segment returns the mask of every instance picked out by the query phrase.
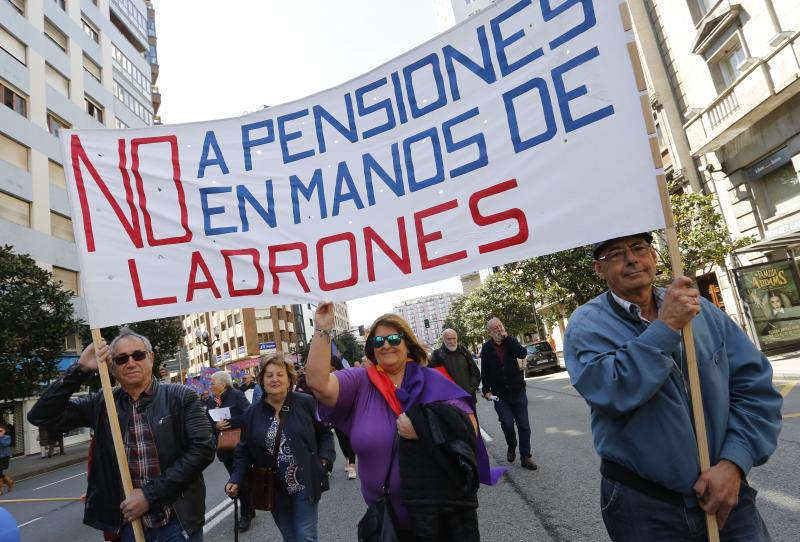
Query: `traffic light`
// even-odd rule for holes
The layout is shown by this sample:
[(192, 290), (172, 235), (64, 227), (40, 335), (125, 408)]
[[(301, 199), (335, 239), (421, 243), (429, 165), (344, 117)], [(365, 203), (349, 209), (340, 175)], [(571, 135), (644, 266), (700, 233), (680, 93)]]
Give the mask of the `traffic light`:
[(428, 318), (424, 319), (424, 327), (427, 329), (431, 328), (430, 327), (430, 322)]

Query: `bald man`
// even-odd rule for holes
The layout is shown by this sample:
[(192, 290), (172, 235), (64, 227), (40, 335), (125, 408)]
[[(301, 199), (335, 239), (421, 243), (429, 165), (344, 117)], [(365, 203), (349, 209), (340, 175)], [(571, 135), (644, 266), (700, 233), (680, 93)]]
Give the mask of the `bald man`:
[(442, 332), (442, 346), (433, 352), (430, 364), (431, 368), (443, 367), (456, 383), (466, 391), (474, 396), (477, 389), (480, 385), (481, 379), (480, 371), (469, 352), (464, 346), (458, 344), (458, 337), (456, 331), (448, 328)]

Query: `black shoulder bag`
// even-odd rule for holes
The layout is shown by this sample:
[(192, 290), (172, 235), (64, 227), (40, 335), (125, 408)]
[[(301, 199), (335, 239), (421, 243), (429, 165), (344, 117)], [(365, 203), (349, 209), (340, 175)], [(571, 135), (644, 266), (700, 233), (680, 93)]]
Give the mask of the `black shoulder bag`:
[(389, 490), (390, 476), (396, 451), (397, 451), (399, 435), (395, 434), (393, 446), (388, 469), (380, 496), (374, 504), (369, 506), (366, 512), (358, 524), (357, 532), (358, 536), (358, 542), (399, 542), (394, 522), (394, 517), (389, 496)]

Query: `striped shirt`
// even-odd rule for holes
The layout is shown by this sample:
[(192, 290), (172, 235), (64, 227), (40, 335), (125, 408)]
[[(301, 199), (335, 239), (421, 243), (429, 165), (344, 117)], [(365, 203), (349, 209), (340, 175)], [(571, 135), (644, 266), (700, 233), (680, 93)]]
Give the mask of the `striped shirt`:
[[(134, 488), (141, 488), (160, 476), (161, 472), (156, 446), (147, 417), (147, 407), (154, 397), (154, 386), (152, 382), (136, 401), (128, 395), (131, 406), (131, 417), (128, 425), (126, 439), (126, 451), (132, 482)], [(170, 521), (172, 510), (169, 505), (152, 508), (141, 518), (145, 527), (152, 528), (163, 527)]]

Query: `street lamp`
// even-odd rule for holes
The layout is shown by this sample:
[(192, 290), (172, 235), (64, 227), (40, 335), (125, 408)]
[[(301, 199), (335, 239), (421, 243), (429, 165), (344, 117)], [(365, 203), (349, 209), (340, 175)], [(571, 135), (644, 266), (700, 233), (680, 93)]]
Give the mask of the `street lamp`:
[(213, 331), (214, 337), (213, 341), (206, 330), (198, 327), (195, 332), (195, 339), (197, 344), (206, 346), (208, 353), (210, 367), (215, 367), (215, 359), (212, 351), (212, 347), (219, 339), (220, 331), (219, 326), (214, 326)]

